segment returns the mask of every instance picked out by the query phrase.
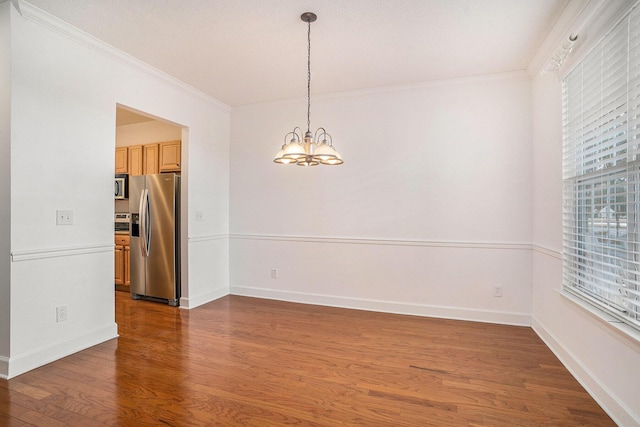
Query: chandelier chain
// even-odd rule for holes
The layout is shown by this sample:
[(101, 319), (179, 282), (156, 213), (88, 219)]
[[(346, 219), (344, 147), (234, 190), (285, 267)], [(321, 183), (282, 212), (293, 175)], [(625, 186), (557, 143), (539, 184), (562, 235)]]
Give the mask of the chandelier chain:
[(308, 69), (307, 78), (307, 132), (310, 132), (310, 97), (311, 75), (311, 41), (310, 37), (311, 33), (311, 21), (308, 21), (308, 54), (307, 69)]

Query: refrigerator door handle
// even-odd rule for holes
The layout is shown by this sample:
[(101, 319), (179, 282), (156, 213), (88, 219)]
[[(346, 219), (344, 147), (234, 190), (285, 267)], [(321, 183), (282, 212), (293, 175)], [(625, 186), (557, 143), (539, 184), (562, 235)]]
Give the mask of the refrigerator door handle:
[(150, 251), (151, 239), (151, 216), (150, 201), (149, 190), (145, 188), (145, 201), (146, 205), (145, 210), (145, 228), (146, 250), (146, 256), (149, 256)]
[(148, 189), (143, 189), (141, 193), (139, 209), (140, 215), (140, 247), (141, 253), (143, 257), (147, 257), (149, 254), (150, 234), (149, 219), (150, 221), (149, 212), (149, 200)]

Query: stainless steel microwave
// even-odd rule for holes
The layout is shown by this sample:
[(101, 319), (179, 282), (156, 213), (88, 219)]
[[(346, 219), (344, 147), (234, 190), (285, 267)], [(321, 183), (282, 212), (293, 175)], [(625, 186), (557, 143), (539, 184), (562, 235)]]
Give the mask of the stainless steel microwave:
[(115, 174), (115, 199), (128, 199), (128, 174)]

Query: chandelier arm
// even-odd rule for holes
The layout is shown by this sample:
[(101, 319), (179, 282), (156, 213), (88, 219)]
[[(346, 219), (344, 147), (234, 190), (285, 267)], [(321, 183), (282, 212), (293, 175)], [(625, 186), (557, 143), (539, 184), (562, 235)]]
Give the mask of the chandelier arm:
[(326, 139), (327, 136), (329, 139), (329, 146), (333, 146), (332, 143), (332, 136), (322, 127), (321, 127), (317, 129), (315, 134), (314, 137), (315, 141), (319, 144), (320, 142), (318, 138), (318, 133)]
[(328, 136), (329, 138), (329, 146), (332, 147), (333, 147), (332, 138), (332, 136), (328, 133), (325, 132), (325, 136)]
[(301, 128), (297, 127), (292, 131), (288, 132), (284, 137), (284, 143), (287, 144), (287, 138), (289, 135), (293, 135), (294, 136), (293, 140), (296, 142), (298, 142), (300, 140), (300, 136), (296, 133), (295, 129), (299, 129)]
[(321, 130), (322, 132), (319, 134), (323, 135), (327, 135), (327, 134), (326, 130), (322, 127), (321, 127), (317, 129), (314, 135), (314, 138), (317, 142), (318, 140), (318, 134)]
[[(296, 126), (297, 127), (294, 127), (293, 131), (289, 133), (294, 133), (292, 134), (296, 135), (297, 139), (302, 140), (302, 129), (300, 127)], [(299, 130), (300, 133), (298, 133), (297, 134), (296, 129)]]

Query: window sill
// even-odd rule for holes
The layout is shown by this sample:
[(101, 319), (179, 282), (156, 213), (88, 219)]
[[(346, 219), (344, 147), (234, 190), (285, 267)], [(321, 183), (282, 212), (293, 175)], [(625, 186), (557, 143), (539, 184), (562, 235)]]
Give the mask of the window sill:
[(612, 316), (574, 295), (562, 289), (555, 290), (563, 297), (576, 305), (604, 326), (604, 329), (619, 340), (624, 342), (637, 352), (640, 352), (640, 332)]

